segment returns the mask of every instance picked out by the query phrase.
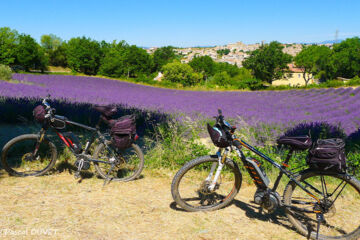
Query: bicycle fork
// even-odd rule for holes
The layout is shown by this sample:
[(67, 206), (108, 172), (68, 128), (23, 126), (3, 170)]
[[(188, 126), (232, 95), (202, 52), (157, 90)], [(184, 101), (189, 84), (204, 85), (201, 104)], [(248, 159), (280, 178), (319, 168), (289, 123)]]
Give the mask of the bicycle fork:
[[(229, 151), (228, 149), (225, 149), (224, 153), (222, 156), (220, 149), (217, 153), (218, 159), (218, 163), (213, 163), (209, 174), (205, 180), (207, 182), (211, 182), (211, 183), (208, 188), (211, 192), (212, 191), (215, 189), (217, 181), (221, 173), (223, 167), (225, 163), (227, 155)], [(215, 169), (217, 164), (218, 164), (213, 180), (211, 180), (214, 174)]]

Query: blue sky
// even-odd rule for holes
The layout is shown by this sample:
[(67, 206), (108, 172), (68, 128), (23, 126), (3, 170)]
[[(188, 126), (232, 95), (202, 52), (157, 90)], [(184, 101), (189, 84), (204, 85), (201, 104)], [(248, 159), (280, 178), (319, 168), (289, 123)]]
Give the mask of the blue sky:
[(197, 46), (220, 45), (241, 41), (245, 43), (269, 42), (275, 40), (285, 43), (296, 42), (318, 42), (335, 39), (335, 30), (339, 30), (339, 39), (360, 35), (360, 1), (356, 0), (303, 0), (299, 1), (267, 0), (260, 1), (252, 0), (245, 1), (239, 0), (146, 0), (97, 0), (10, 0), (1, 2), (0, 27), (7, 26), (17, 30), (21, 33), (27, 33), (39, 41), (41, 35), (53, 33), (66, 41), (72, 37), (85, 36), (98, 40), (124, 40), (128, 43), (146, 47), (171, 45), (183, 47), (188, 46)]

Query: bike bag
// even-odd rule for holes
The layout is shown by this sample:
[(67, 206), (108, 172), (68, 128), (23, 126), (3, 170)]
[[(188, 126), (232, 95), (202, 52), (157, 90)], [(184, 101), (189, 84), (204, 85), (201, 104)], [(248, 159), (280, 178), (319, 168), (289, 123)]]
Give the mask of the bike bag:
[(278, 139), (277, 138), (277, 143), (280, 144), (288, 146), (295, 150), (304, 150), (309, 149), (312, 145), (312, 141), (310, 137), (308, 136), (283, 136)]
[(208, 124), (207, 123), (207, 128), (212, 141), (214, 145), (220, 148), (224, 148), (230, 146), (230, 142), (228, 140), (225, 132), (220, 126), (216, 125), (213, 127), (212, 127)]
[(136, 127), (135, 116), (133, 115), (127, 115), (115, 120), (110, 130), (112, 142), (114, 146), (120, 149), (124, 149), (129, 148), (134, 141), (134, 137), (136, 133)]
[(309, 154), (307, 159), (307, 163), (312, 167), (324, 170), (332, 170), (342, 172), (346, 171), (346, 161), (345, 148), (345, 144), (343, 140), (338, 138), (332, 139), (319, 139), (313, 147), (309, 150)]
[(40, 123), (43, 123), (45, 119), (46, 112), (45, 108), (41, 105), (39, 105), (35, 107), (33, 111), (33, 115), (35, 120)]

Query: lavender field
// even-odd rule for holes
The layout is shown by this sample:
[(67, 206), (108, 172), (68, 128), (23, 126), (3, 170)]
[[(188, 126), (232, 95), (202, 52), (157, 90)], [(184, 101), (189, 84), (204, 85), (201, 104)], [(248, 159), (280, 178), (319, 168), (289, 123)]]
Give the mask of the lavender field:
[(109, 104), (120, 104), (128, 107), (152, 111), (159, 111), (165, 113), (184, 113), (189, 116), (198, 116), (211, 117), (215, 115), (218, 108), (222, 109), (225, 116), (243, 120), (248, 124), (253, 126), (260, 124), (285, 128), (301, 122), (316, 122), (323, 121), (336, 125), (340, 124), (348, 135), (358, 130), (360, 123), (360, 88), (317, 89), (305, 90), (275, 91), (240, 92), (212, 92), (186, 91), (157, 88), (101, 78), (74, 76), (14, 74), (13, 78), (22, 82), (17, 84), (0, 81), (0, 96), (5, 98), (38, 99), (50, 94), (53, 98), (72, 103)]

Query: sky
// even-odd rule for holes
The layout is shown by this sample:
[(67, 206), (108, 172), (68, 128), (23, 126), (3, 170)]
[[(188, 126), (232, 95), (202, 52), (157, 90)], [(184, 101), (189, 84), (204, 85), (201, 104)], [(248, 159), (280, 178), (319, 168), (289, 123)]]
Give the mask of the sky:
[(85, 36), (100, 41), (124, 40), (128, 43), (144, 47), (157, 47), (170, 45), (178, 47), (223, 45), (240, 41), (247, 44), (264, 42), (278, 41), (284, 43), (306, 43), (321, 42), (325, 40), (334, 40), (336, 31), (338, 31), (338, 39), (343, 39), (355, 36), (360, 36), (360, 0), (303, 0), (299, 1), (271, 0), (141, 0), (9, 0), (2, 0), (0, 6), (0, 27), (9, 27), (21, 33), (29, 34), (39, 42), (42, 34), (55, 34), (64, 40), (68, 40), (73, 37)]

